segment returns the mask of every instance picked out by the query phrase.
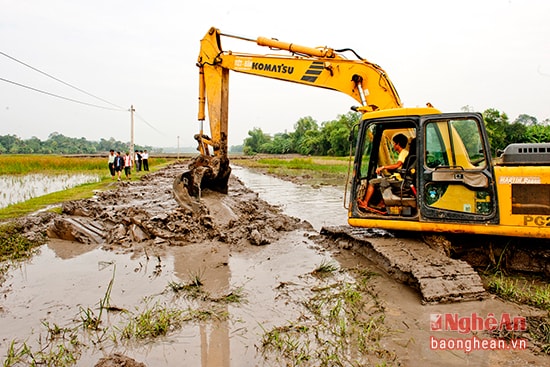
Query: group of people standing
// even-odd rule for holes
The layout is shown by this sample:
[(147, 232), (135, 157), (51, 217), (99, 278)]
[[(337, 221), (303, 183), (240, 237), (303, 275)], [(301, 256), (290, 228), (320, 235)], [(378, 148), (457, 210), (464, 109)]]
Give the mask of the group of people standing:
[(118, 181), (121, 181), (121, 176), (123, 169), (126, 177), (129, 181), (131, 178), (131, 172), (135, 161), (136, 165), (136, 171), (138, 172), (142, 170), (149, 171), (148, 158), (148, 154), (147, 150), (134, 151), (134, 157), (131, 156), (128, 150), (123, 157), (119, 151), (115, 152), (112, 148), (109, 153), (108, 160), (108, 164), (109, 170), (113, 180), (118, 176)]

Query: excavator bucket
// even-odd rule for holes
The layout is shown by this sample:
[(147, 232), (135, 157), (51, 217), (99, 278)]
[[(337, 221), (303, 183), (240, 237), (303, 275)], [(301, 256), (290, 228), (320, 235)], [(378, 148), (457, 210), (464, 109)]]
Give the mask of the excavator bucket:
[(199, 203), (203, 188), (227, 194), (228, 190), (228, 182), (231, 171), (229, 164), (229, 159), (226, 157), (214, 157), (203, 155), (199, 155), (189, 164), (188, 169), (179, 176), (175, 178), (173, 185), (173, 191), (174, 197), (180, 206), (193, 212), (197, 212), (199, 208)]

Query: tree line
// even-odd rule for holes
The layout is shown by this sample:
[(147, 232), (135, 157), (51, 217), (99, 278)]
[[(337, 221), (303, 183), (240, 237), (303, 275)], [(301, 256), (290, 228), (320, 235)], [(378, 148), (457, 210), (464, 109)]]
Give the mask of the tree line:
[[(335, 120), (323, 122), (319, 124), (311, 116), (301, 118), (295, 123), (293, 132), (276, 133), (272, 136), (257, 128), (248, 131), (248, 136), (244, 141), (242, 147), (243, 154), (252, 155), (257, 153), (278, 154), (284, 154), (295, 153), (305, 155), (330, 156), (345, 156), (349, 154), (350, 145), (349, 138), (353, 126), (359, 122), (361, 117), (361, 113), (351, 112), (338, 116)], [(129, 149), (129, 143), (118, 141), (113, 138), (96, 141), (90, 141), (84, 138), (73, 138), (54, 132), (48, 136), (48, 140), (42, 141), (36, 137), (24, 140), (14, 135), (8, 135), (0, 136), (0, 153), (11, 154), (90, 154), (107, 152), (111, 149), (123, 152)], [(511, 122), (506, 113), (493, 109), (488, 109), (483, 112), (484, 122), (487, 130), (493, 156), (498, 151), (504, 149), (509, 143), (531, 143), (550, 142), (550, 118), (540, 122), (534, 117), (524, 114)], [(151, 152), (162, 152), (161, 148), (136, 145), (135, 150), (147, 150)], [(232, 147), (231, 151), (240, 151), (240, 146)], [(471, 109), (467, 106), (462, 109), (467, 111)]]
[[(36, 137), (24, 140), (14, 135), (8, 135), (0, 136), (0, 153), (9, 154), (90, 154), (107, 152), (111, 149), (117, 151), (126, 152), (129, 148), (129, 143), (118, 141), (111, 137), (107, 140), (102, 138), (100, 141), (90, 141), (84, 138), (73, 138), (54, 132), (48, 136), (48, 140), (42, 141)], [(154, 151), (153, 147), (135, 145), (134, 150), (143, 150)]]
[[(312, 117), (302, 117), (295, 123), (293, 132), (277, 133), (272, 136), (257, 128), (248, 131), (248, 135), (243, 144), (243, 153), (249, 155), (260, 153), (275, 154), (295, 153), (305, 155), (330, 156), (345, 156), (349, 154), (350, 146), (349, 138), (352, 127), (360, 121), (361, 114), (356, 112), (350, 112), (344, 115), (339, 115), (336, 120), (323, 122), (319, 125)], [(488, 135), (491, 148), (494, 156), (501, 150), (511, 143), (533, 143), (550, 142), (550, 118), (538, 123), (536, 118), (525, 114), (521, 115), (511, 123), (506, 113), (493, 109), (487, 109), (482, 114)], [(467, 111), (471, 109), (467, 106), (462, 109)]]

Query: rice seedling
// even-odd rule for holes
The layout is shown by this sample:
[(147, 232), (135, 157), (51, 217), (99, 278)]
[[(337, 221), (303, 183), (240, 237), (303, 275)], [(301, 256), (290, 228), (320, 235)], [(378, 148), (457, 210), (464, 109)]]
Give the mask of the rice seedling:
[(324, 276), (329, 275), (337, 271), (338, 271), (338, 267), (334, 262), (323, 259), (321, 263), (317, 268), (313, 270), (312, 274), (318, 276)]
[(169, 331), (174, 330), (180, 326), (185, 319), (183, 317), (185, 311), (178, 309), (174, 309), (168, 308), (159, 304), (156, 304), (151, 307), (148, 307), (138, 314), (130, 318), (127, 324), (122, 328), (120, 333), (122, 338), (127, 339), (139, 339), (154, 338), (160, 336), (166, 335)]
[[(106, 158), (100, 157), (62, 156), (54, 155), (0, 155), (0, 175), (25, 175), (35, 173), (54, 175), (64, 174), (77, 175), (82, 173), (99, 177), (99, 181), (86, 183), (60, 191), (38, 196), (28, 200), (9, 205), (0, 209), (0, 219), (5, 219), (19, 217), (38, 210), (50, 207), (65, 201), (91, 198), (99, 190), (105, 190), (113, 183), (105, 164)], [(150, 162), (150, 172), (154, 172), (167, 163), (169, 159), (161, 158), (156, 158)], [(144, 176), (146, 172), (138, 172), (137, 177)]]
[(111, 309), (110, 300), (112, 289), (114, 282), (116, 270), (116, 264), (113, 268), (113, 275), (109, 283), (105, 293), (103, 297), (99, 301), (99, 309), (97, 317), (93, 310), (88, 307), (86, 308), (80, 307), (80, 315), (83, 328), (89, 330), (99, 330), (103, 313), (103, 311)]
[(214, 301), (223, 303), (228, 304), (236, 304), (241, 303), (245, 301), (243, 293), (243, 289), (240, 287), (226, 294), (219, 298), (215, 299), (214, 300)]
[(546, 316), (536, 317), (527, 317), (528, 328), (530, 336), (538, 348), (545, 354), (550, 355), (550, 316)]
[(325, 286), (312, 288), (313, 295), (302, 302), (306, 312), (298, 319), (308, 321), (292, 322), (264, 331), (261, 347), (265, 358), (274, 356), (283, 364), (295, 366), (303, 365), (316, 366), (373, 365), (375, 361), (383, 363), (393, 363), (397, 356), (380, 346), (380, 340), (385, 333), (383, 308), (376, 302), (372, 301), (373, 294), (364, 291), (355, 282), (341, 281), (336, 281)]
[(43, 322), (43, 326), (47, 328), (47, 336), (43, 341), (40, 334), (37, 346), (34, 348), (29, 345), (27, 341), (19, 343), (15, 340), (11, 341), (3, 365), (4, 367), (19, 366), (23, 365), (28, 366), (53, 366), (66, 367), (75, 365), (80, 357), (82, 344), (79, 342), (76, 328), (62, 328), (55, 324), (51, 325), (47, 322)]

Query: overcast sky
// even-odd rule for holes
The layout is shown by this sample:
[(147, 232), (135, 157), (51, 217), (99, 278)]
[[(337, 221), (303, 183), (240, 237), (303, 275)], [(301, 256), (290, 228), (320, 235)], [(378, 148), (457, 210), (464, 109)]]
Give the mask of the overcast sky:
[[(506, 112), (512, 121), (520, 114), (529, 114), (541, 121), (550, 117), (550, 0), (464, 0), (460, 1), (390, 0), (288, 1), (232, 0), (189, 1), (175, 0), (0, 0), (0, 78), (75, 100), (125, 111), (98, 108), (57, 98), (0, 80), (0, 135), (13, 134), (25, 139), (35, 136), (44, 141), (52, 133), (91, 140), (113, 137), (122, 141), (130, 141), (130, 104), (136, 108), (135, 144), (163, 147), (179, 146), (195, 146), (193, 135), (200, 129), (197, 121), (198, 69), (195, 65), (201, 39), (212, 25), (224, 32), (254, 39), (263, 36), (312, 47), (352, 48), (360, 55), (384, 68), (396, 87), (405, 106), (424, 106), (427, 101), (445, 112), (456, 112), (466, 105), (480, 112), (491, 107)], [(337, 92), (235, 73), (230, 74), (229, 145), (239, 145), (253, 127), (257, 127), (270, 134), (292, 130), (298, 118), (310, 116), (320, 124), (347, 112), (356, 102), (348, 96)], [(5, 56), (12, 57), (104, 100), (109, 104), (66, 86)], [(250, 51), (250, 46), (232, 43), (223, 49)], [(270, 51), (259, 47), (253, 51), (261, 55)]]

